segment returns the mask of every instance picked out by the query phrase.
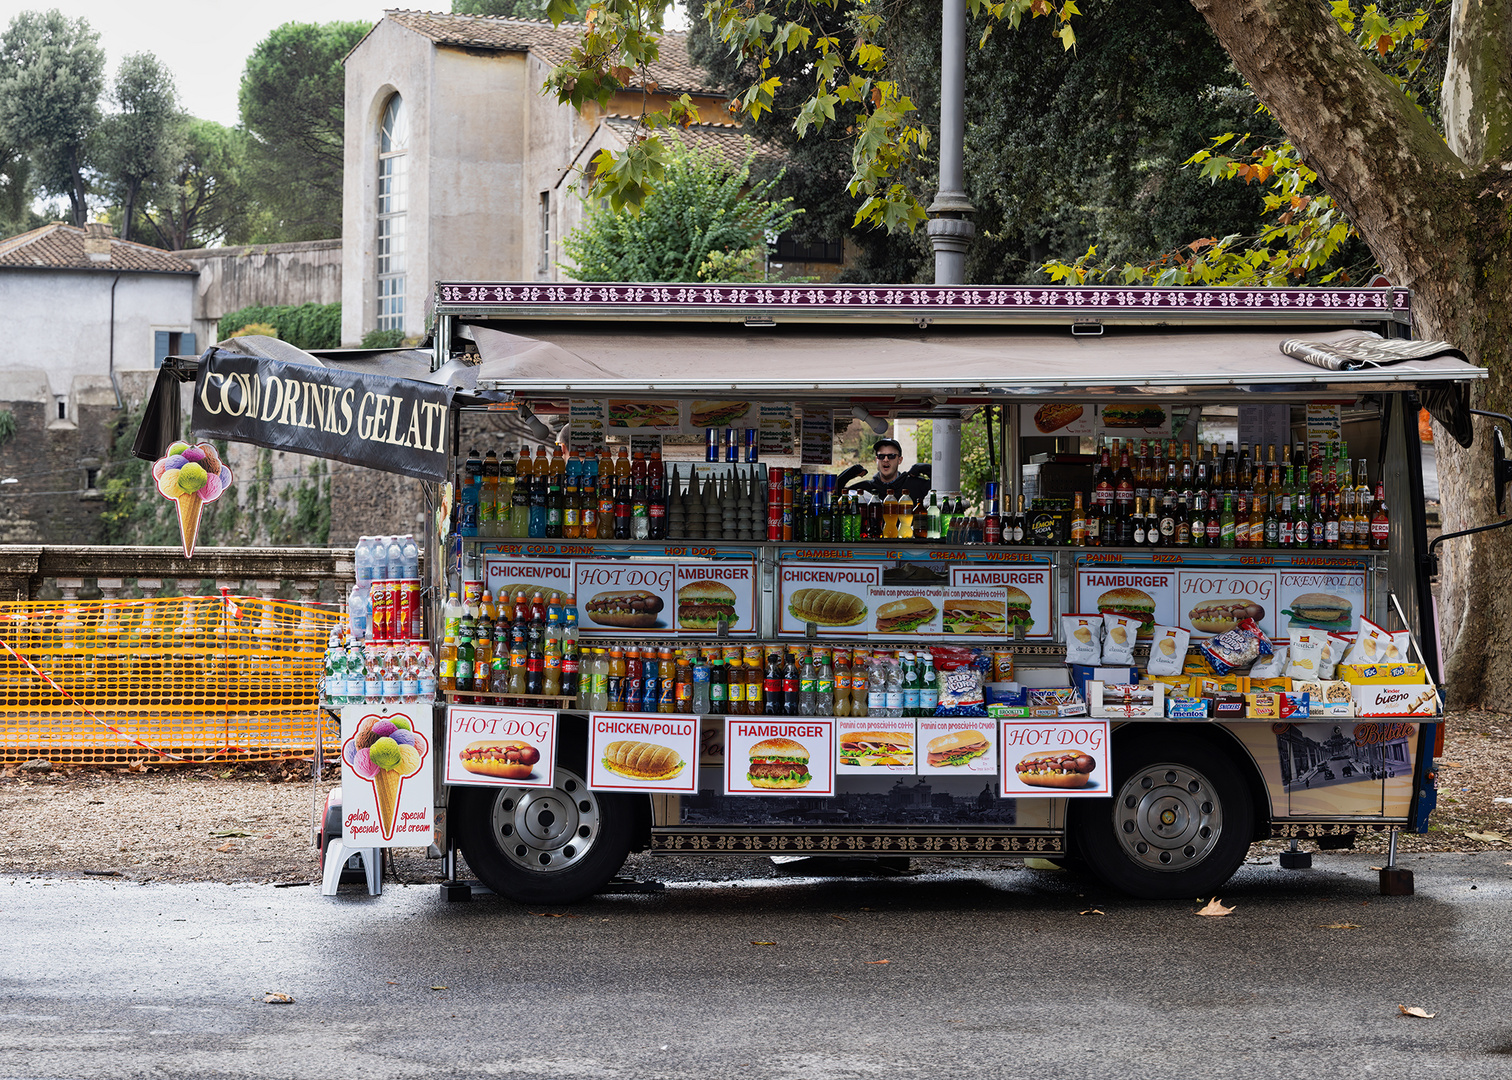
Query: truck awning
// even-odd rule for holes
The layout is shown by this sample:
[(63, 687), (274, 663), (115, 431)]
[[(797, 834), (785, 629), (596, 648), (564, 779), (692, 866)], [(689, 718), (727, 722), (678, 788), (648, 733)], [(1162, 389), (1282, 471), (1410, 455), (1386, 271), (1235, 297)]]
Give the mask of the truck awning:
[[(456, 335), (475, 341), (482, 362), (475, 375), (479, 391), (504, 390), (524, 398), (634, 394), (681, 397), (928, 400), (961, 404), (1061, 396), (1081, 399), (1134, 394), (1220, 396), (1257, 392), (1313, 398), (1331, 391), (1352, 395), (1432, 383), (1462, 383), (1488, 376), (1448, 343), (1388, 340), (1358, 328), (1191, 329), (1105, 325), (1095, 337), (1058, 329), (952, 325), (917, 328), (899, 324), (805, 323), (753, 327), (731, 323), (515, 321), (463, 322)], [(1388, 347), (1400, 345), (1407, 354), (1393, 355)]]

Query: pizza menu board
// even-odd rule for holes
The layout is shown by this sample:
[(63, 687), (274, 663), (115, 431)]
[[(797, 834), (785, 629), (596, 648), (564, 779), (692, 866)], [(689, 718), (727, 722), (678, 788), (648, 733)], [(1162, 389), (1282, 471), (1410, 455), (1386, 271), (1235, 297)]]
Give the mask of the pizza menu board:
[(956, 566), (951, 569), (951, 585), (955, 587), (998, 588), (1004, 606), (1006, 635), (1012, 637), (1017, 626), (1024, 625), (1024, 637), (1050, 639), (1055, 632), (1051, 598), (1051, 571), (1049, 567), (980, 568), (968, 566)]
[(834, 722), (832, 718), (806, 718), (796, 720), (754, 720), (726, 719), (724, 789), (725, 795), (770, 795), (784, 792), (802, 797), (834, 795)]
[(589, 716), (589, 787), (594, 790), (659, 792), (692, 794), (696, 792), (700, 718), (694, 715), (672, 714), (594, 713)]
[(1001, 757), (999, 795), (1003, 797), (1105, 797), (1110, 795), (1109, 722), (1105, 719), (1072, 718), (1048, 720), (1001, 720), (999, 734)]
[(454, 785), (540, 787), (552, 787), (556, 713), (549, 710), (530, 710), (484, 706), (452, 705), (447, 708), (447, 731), (444, 781)]
[(1077, 573), (1077, 611), (1087, 613), (1103, 611), (1137, 615), (1153, 611), (1150, 624), (1182, 626), (1190, 630), (1194, 638), (1211, 637), (1229, 630), (1244, 618), (1253, 618), (1271, 640), (1289, 640), (1292, 627), (1305, 626), (1341, 630), (1352, 629), (1365, 604), (1364, 570), (1298, 571), (1280, 569), (1232, 570), (1216, 567), (1198, 569), (1080, 568)]

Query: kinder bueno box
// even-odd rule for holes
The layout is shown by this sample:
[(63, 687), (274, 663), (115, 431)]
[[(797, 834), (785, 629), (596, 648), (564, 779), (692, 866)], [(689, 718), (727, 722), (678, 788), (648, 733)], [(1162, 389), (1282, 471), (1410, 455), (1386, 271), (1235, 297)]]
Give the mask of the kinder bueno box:
[(1423, 716), (1437, 716), (1439, 712), (1439, 696), (1437, 688), (1431, 684), (1417, 683), (1373, 684), (1352, 685), (1352, 693), (1356, 716), (1362, 717), (1406, 715)]

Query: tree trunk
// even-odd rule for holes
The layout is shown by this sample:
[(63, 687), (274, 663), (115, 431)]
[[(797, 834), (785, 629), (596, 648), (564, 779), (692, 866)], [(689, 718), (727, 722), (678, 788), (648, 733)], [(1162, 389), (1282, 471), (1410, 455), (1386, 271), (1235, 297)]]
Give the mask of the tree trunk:
[[(1491, 373), (1473, 392), (1477, 407), (1512, 412), (1512, 224), (1507, 149), (1512, 117), (1508, 57), (1512, 57), (1512, 22), (1504, 10), (1512, 0), (1457, 0), (1452, 26), (1450, 77), (1446, 79), (1446, 122), (1455, 145), (1448, 144), (1339, 27), (1320, 0), (1192, 0), (1262, 101), (1268, 106), (1394, 282), (1412, 289), (1415, 335), (1451, 341)], [(1512, 535), (1492, 532), (1443, 544), (1440, 631), (1447, 660), (1446, 676), (1455, 705), (1512, 708), (1512, 591), (1499, 586), (1512, 578)], [(1496, 516), (1488, 463), (1489, 425), (1477, 420), (1477, 445), (1465, 452), (1439, 430), (1437, 434), (1444, 531), (1486, 523)]]

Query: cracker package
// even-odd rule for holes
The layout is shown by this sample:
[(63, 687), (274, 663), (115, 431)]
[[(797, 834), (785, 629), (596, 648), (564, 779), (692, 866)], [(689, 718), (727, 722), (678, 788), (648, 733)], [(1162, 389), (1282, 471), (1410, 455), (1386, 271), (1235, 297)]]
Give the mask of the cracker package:
[(1126, 615), (1103, 613), (1105, 635), (1102, 645), (1102, 663), (1109, 665), (1133, 665), (1133, 651), (1142, 621)]
[(1066, 664), (1098, 665), (1102, 661), (1101, 636), (1103, 625), (1102, 613), (1090, 614), (1065, 614), (1061, 615), (1066, 651)]
[(1190, 632), (1182, 627), (1156, 626), (1152, 630), (1147, 672), (1153, 676), (1173, 676), (1185, 673), (1185, 664)]

